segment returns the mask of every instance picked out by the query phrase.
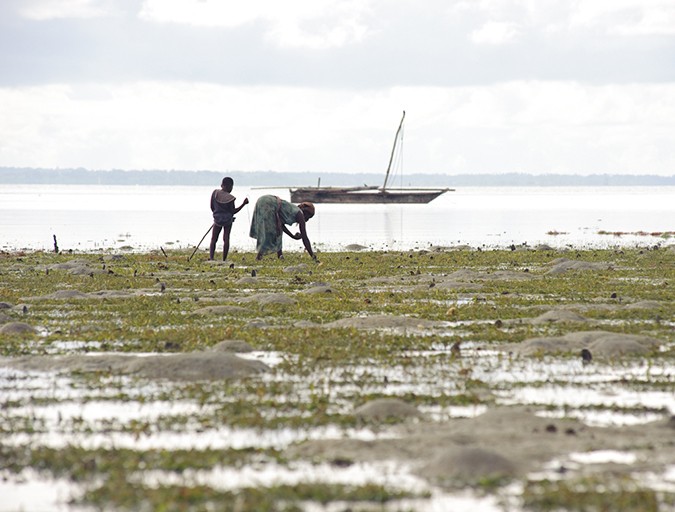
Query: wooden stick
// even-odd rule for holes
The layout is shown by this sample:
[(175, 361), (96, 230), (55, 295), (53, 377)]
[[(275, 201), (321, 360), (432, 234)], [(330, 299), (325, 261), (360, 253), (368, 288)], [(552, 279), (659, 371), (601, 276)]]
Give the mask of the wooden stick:
[(194, 251), (193, 252), (188, 259), (188, 263), (189, 262), (197, 251), (199, 247), (203, 241), (212, 229), (213, 227), (213, 223), (206, 232), (200, 241), (195, 247)]

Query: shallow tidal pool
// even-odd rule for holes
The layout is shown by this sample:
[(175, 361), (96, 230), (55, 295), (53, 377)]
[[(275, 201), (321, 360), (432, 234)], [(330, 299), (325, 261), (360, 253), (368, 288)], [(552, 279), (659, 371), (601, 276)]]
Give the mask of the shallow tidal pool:
[(295, 510), (318, 511), (369, 510), (671, 510), (675, 505), (675, 322), (675, 248), (666, 245), (634, 248), (554, 250), (452, 250), (396, 252), (322, 253), (317, 264), (300, 254), (257, 262), (252, 253), (234, 253), (226, 264), (188, 258), (190, 251), (60, 254), (32, 252), (0, 253), (0, 510)]

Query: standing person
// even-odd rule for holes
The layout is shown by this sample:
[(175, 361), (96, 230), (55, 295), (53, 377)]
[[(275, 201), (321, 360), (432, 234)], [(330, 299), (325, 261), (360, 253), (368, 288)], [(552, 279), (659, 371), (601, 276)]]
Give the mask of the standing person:
[(235, 207), (235, 198), (231, 193), (233, 188), (234, 182), (231, 177), (224, 177), (221, 184), (221, 189), (214, 190), (211, 196), (210, 207), (213, 213), (213, 217), (214, 221), (210, 246), (209, 260), (213, 260), (216, 246), (220, 232), (223, 231), (223, 261), (225, 261), (229, 252), (230, 237), (231, 229), (234, 219), (234, 215), (240, 211), (249, 201), (246, 197), (239, 207)]
[[(306, 222), (314, 216), (315, 210), (314, 205), (309, 202), (303, 202), (296, 206), (289, 202), (272, 195), (264, 195), (257, 200), (251, 222), (250, 237), (257, 239), (257, 260), (261, 260), (265, 253), (276, 252), (279, 259), (283, 258), (282, 247), (283, 232), (295, 240), (302, 240), (306, 250), (315, 261), (316, 256), (312, 249), (306, 230)], [(299, 232), (292, 234), (285, 225), (298, 224)]]

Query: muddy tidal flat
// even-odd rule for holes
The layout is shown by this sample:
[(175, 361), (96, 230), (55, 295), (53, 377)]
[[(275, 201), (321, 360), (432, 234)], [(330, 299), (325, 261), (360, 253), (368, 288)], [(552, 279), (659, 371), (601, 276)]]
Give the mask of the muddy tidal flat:
[(547, 247), (488, 250), (454, 247), (405, 252), (348, 251), (320, 253), (317, 264), (299, 252), (256, 261), (253, 253), (235, 252), (227, 262), (207, 262), (202, 251), (189, 261), (191, 251), (50, 253), (0, 252), (0, 511), (539, 511), (675, 511), (675, 246), (666, 243), (636, 248), (554, 250)]

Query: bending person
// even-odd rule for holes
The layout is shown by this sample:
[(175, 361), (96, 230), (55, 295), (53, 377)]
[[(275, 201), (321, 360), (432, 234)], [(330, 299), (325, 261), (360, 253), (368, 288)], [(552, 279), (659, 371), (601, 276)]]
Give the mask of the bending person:
[(213, 213), (214, 224), (213, 225), (209, 256), (209, 260), (213, 260), (216, 246), (220, 232), (223, 231), (223, 261), (225, 261), (229, 252), (231, 230), (234, 219), (234, 215), (240, 211), (249, 201), (246, 197), (239, 207), (235, 207), (235, 197), (231, 194), (234, 182), (231, 177), (224, 177), (221, 184), (221, 189), (214, 190), (211, 196), (210, 206)]
[[(303, 202), (296, 206), (289, 202), (272, 195), (264, 195), (257, 200), (251, 222), (250, 237), (257, 239), (257, 255), (256, 259), (260, 260), (266, 253), (275, 252), (279, 258), (283, 258), (282, 245), (283, 232), (295, 240), (302, 240), (306, 250), (312, 258), (316, 260), (316, 256), (312, 249), (306, 230), (306, 222), (314, 216), (315, 210), (314, 205), (309, 202)], [(293, 235), (286, 226), (298, 223), (299, 231)]]

